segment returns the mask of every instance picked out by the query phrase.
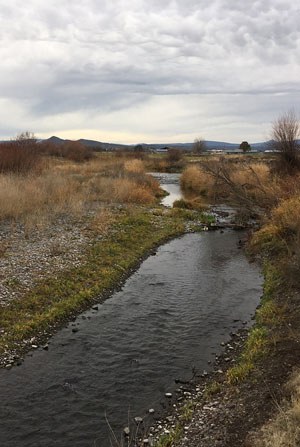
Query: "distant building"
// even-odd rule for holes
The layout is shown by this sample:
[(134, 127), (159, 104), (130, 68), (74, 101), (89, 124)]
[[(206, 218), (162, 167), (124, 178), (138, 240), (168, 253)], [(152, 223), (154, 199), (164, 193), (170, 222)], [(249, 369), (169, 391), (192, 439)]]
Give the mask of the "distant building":
[(167, 153), (170, 148), (168, 147), (165, 147), (161, 148), (156, 148), (156, 153)]

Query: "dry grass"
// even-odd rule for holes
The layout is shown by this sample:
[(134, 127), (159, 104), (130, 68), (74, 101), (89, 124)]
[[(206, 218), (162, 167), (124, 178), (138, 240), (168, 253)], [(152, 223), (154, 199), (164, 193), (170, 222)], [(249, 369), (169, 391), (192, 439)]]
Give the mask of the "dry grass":
[(32, 174), (25, 177), (14, 174), (0, 174), (0, 220), (6, 220), (23, 221), (29, 227), (45, 222), (60, 214), (82, 215), (86, 209), (96, 205), (101, 207), (101, 203), (120, 204), (124, 203), (147, 204), (154, 202), (159, 192), (159, 185), (157, 181), (144, 173), (143, 161), (137, 159), (119, 160), (111, 156), (101, 156), (82, 164), (66, 161), (53, 160), (42, 174)]
[(211, 193), (214, 184), (214, 180), (212, 176), (206, 173), (200, 166), (193, 165), (186, 168), (182, 174), (180, 179), (180, 183), (182, 188), (186, 193), (191, 194), (197, 195), (206, 196)]
[(254, 162), (250, 160), (220, 157), (201, 161), (201, 164), (189, 166), (183, 173), (181, 179), (181, 186), (186, 193), (201, 196), (207, 197), (211, 200), (221, 201), (228, 200), (232, 203), (244, 208), (257, 213), (259, 209), (270, 210), (273, 206), (277, 204), (283, 193), (283, 188), (282, 181), (271, 175), (269, 167), (266, 163), (258, 162)]
[(114, 180), (113, 185), (113, 199), (119, 202), (123, 203), (127, 203), (148, 204), (154, 202), (155, 198), (150, 189), (145, 186), (140, 186), (135, 180), (125, 179), (118, 179)]
[(261, 251), (269, 255), (288, 255), (291, 261), (295, 261), (299, 251), (300, 233), (300, 196), (296, 194), (294, 196), (288, 199), (282, 199), (279, 204), (271, 211), (269, 218), (259, 231), (256, 232), (252, 238), (250, 247), (255, 254)]
[(90, 229), (96, 233), (103, 235), (105, 235), (110, 227), (115, 221), (115, 218), (113, 213), (110, 209), (106, 208), (101, 208), (95, 215), (90, 224)]
[(300, 232), (300, 196), (296, 195), (296, 196), (290, 198), (282, 201), (272, 212), (272, 223), (277, 227), (281, 234), (289, 236), (290, 235), (295, 235)]
[(138, 159), (131, 159), (133, 160), (129, 160), (125, 161), (124, 166), (125, 171), (129, 173), (136, 173), (140, 174), (145, 172), (145, 169), (143, 161)]
[(291, 379), (287, 385), (288, 390), (292, 395), (291, 402), (285, 401), (278, 407), (277, 416), (270, 423), (266, 424), (258, 434), (251, 441), (253, 447), (299, 447), (300, 443), (300, 374), (298, 371)]
[(234, 171), (232, 177), (233, 181), (234, 181), (241, 185), (246, 184), (250, 186), (255, 187), (259, 184), (265, 186), (269, 184), (270, 178), (270, 170), (268, 166), (264, 163), (251, 163), (243, 164), (237, 167)]
[(66, 211), (74, 213), (80, 211), (82, 207), (83, 198), (82, 194), (79, 190), (77, 182), (70, 179), (54, 173), (48, 173), (41, 176), (20, 177), (13, 175), (0, 175), (0, 219), (8, 219), (17, 220), (23, 217), (34, 216), (45, 214), (52, 216)]

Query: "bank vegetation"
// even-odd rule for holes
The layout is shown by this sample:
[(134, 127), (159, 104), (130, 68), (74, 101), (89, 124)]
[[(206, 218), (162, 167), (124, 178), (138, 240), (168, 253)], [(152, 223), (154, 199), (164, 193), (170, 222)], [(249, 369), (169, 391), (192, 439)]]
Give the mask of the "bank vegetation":
[[(21, 361), (22, 354), (33, 347), (45, 342), (54, 331), (81, 311), (89, 307), (99, 299), (103, 299), (137, 267), (145, 255), (159, 244), (185, 231), (185, 222), (195, 220), (194, 211), (179, 209), (164, 209), (159, 202), (164, 193), (156, 179), (146, 173), (149, 165), (156, 162), (156, 157), (150, 157), (134, 152), (93, 152), (76, 142), (68, 142), (59, 146), (38, 142), (31, 133), (24, 133), (13, 141), (0, 144), (0, 263), (1, 267), (0, 292), (0, 364), (9, 368)], [(172, 153), (166, 157), (166, 167), (173, 168), (182, 158)]]
[[(0, 355), (3, 365), (11, 367), (25, 351), (48, 337), (57, 328), (81, 310), (91, 305), (99, 294), (106, 295), (136, 267), (146, 253), (161, 242), (183, 232), (186, 219), (195, 219), (191, 211), (200, 212), (210, 203), (229, 203), (238, 209), (237, 223), (255, 223), (257, 230), (249, 232), (247, 251), (262, 263), (265, 273), (265, 288), (261, 308), (257, 311), (256, 323), (238, 363), (227, 372), (226, 385), (235, 387), (240, 381), (249, 380), (262, 359), (275, 357), (279, 346), (283, 349), (300, 339), (299, 287), (300, 247), (300, 168), (298, 143), (299, 125), (292, 112), (274, 122), (273, 137), (275, 152), (269, 156), (202, 156), (193, 161), (174, 150), (163, 156), (155, 156), (133, 153), (94, 153), (78, 144), (70, 142), (60, 147), (38, 143), (32, 134), (23, 134), (14, 141), (0, 145), (0, 258), (3, 274), (0, 280)], [(300, 417), (299, 374), (293, 374), (287, 400), (274, 404), (274, 419), (253, 437), (252, 446), (297, 447), (300, 443), (299, 421)], [(157, 181), (145, 173), (152, 170), (169, 172), (182, 171), (181, 185), (186, 197), (170, 210), (163, 210), (159, 203), (162, 192)], [(287, 378), (293, 371), (286, 371)]]
[[(247, 252), (262, 264), (265, 275), (264, 294), (261, 305), (256, 314), (256, 324), (252, 330), (238, 363), (227, 371), (227, 386), (237, 387), (241, 381), (259, 380), (259, 370), (268, 367), (277, 371), (281, 363), (280, 380), (289, 380), (287, 387), (283, 387), (280, 397), (274, 396), (273, 412), (269, 414), (262, 414), (262, 421), (269, 420), (263, 427), (249, 438), (247, 445), (263, 447), (295, 447), (300, 445), (300, 410), (299, 387), (300, 373), (294, 367), (299, 365), (297, 345), (300, 339), (300, 311), (299, 302), (300, 280), (300, 152), (299, 144), (300, 125), (293, 112), (289, 112), (274, 122), (272, 134), (272, 146), (275, 151), (268, 157), (228, 157), (206, 158), (185, 168), (181, 178), (181, 187), (191, 199), (199, 198), (210, 203), (227, 203), (235, 206), (238, 211), (236, 218), (239, 222), (253, 222), (257, 230), (249, 232)], [(294, 365), (289, 369), (286, 364)], [(276, 373), (274, 373), (274, 390)]]

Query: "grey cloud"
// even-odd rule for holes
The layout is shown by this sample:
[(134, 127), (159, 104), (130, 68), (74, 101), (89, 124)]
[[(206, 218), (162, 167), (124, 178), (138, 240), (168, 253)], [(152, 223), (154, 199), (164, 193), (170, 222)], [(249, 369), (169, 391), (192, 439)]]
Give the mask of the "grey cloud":
[[(245, 0), (241, 2), (230, 0), (195, 1), (191, 0), (165, 1), (163, 7), (158, 0), (147, 1), (143, 0), (122, 1), (76, 0), (63, 4), (57, 0), (43, 4), (38, 0), (29, 0), (25, 3), (18, 0), (9, 5), (2, 1), (0, 23), (0, 56), (2, 63), (0, 75), (0, 97), (19, 103), (33, 118), (79, 111), (83, 115), (90, 112), (101, 113), (130, 109), (154, 97), (169, 97), (173, 95), (235, 95), (235, 101), (239, 95), (266, 96), (269, 100), (277, 93), (299, 97), (299, 65), (298, 56), (300, 49), (300, 11), (296, 3), (289, 0)], [(280, 101), (274, 100), (277, 108)]]

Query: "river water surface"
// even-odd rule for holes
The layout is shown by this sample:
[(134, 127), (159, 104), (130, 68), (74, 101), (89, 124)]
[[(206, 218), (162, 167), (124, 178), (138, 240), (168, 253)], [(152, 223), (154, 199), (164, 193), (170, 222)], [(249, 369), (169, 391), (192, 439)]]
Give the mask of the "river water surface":
[(98, 446), (105, 447), (109, 445), (108, 428), (105, 415), (118, 436), (127, 422), (128, 413), (133, 417), (144, 416), (151, 407), (155, 409), (157, 415), (168, 402), (163, 393), (175, 391), (174, 378), (190, 379), (194, 366), (199, 372), (209, 369), (208, 362), (214, 359), (215, 353), (220, 351), (220, 343), (228, 339), (230, 331), (238, 329), (244, 320), (250, 321), (260, 298), (262, 280), (259, 270), (254, 264), (249, 264), (238, 246), (240, 234), (228, 231), (186, 235), (161, 246), (155, 255), (148, 258), (126, 282), (123, 288), (96, 309), (86, 312), (52, 338), (49, 345), (49, 351), (38, 349), (26, 357), (22, 365), (9, 370), (0, 370), (0, 445), (7, 447), (86, 447)]
[(174, 202), (182, 198), (182, 194), (179, 180), (181, 175), (177, 173), (151, 173), (151, 175), (159, 181), (162, 188), (164, 190), (169, 194), (162, 199), (161, 203), (167, 207), (172, 207)]

